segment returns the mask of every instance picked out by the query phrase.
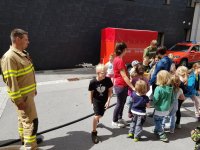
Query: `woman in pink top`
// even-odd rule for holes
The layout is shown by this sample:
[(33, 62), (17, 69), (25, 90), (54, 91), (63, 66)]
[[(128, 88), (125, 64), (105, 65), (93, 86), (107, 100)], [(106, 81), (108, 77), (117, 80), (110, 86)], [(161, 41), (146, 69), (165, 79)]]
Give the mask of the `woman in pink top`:
[(117, 103), (114, 110), (113, 116), (113, 120), (112, 125), (116, 127), (125, 127), (126, 124), (127, 126), (126, 120), (125, 122), (122, 118), (123, 113), (124, 105), (126, 101), (128, 86), (132, 89), (134, 89), (134, 88), (130, 81), (128, 77), (127, 69), (123, 60), (123, 57), (126, 53), (127, 49), (127, 45), (123, 42), (119, 43), (116, 43), (115, 50), (116, 57), (115, 57), (113, 62), (114, 80), (114, 88), (117, 98)]

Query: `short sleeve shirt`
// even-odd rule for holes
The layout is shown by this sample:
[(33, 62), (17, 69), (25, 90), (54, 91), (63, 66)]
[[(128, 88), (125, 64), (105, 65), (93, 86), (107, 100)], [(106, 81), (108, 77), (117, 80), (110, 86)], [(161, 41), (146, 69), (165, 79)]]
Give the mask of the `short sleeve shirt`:
[(116, 86), (120, 86), (124, 87), (127, 86), (127, 85), (120, 73), (121, 70), (125, 70), (125, 71), (127, 75), (127, 69), (124, 62), (123, 62), (122, 58), (118, 57), (115, 57), (114, 61), (113, 62), (114, 79), (114, 85)]
[(157, 48), (153, 48), (150, 46), (144, 49), (143, 57), (149, 57), (149, 59), (154, 58), (156, 56)]
[(104, 79), (99, 81), (95, 78), (91, 80), (89, 86), (88, 90), (90, 91), (94, 91), (93, 96), (94, 99), (98, 101), (107, 101), (108, 97), (108, 89), (112, 87), (113, 85), (113, 84), (110, 78), (109, 77), (105, 77)]

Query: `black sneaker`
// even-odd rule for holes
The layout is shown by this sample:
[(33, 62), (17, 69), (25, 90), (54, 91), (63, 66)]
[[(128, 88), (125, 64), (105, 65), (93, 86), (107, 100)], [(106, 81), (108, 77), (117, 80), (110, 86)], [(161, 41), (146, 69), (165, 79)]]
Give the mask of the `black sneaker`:
[(43, 142), (43, 138), (41, 137), (37, 137), (36, 141), (37, 139), (37, 144), (41, 144)]
[(97, 132), (92, 132), (91, 135), (92, 140), (94, 144), (95, 144), (99, 143), (99, 139), (97, 135)]

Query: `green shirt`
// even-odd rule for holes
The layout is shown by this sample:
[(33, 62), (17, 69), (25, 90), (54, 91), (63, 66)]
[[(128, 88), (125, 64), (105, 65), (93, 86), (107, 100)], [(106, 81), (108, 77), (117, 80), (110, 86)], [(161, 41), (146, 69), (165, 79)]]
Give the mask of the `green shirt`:
[(149, 59), (154, 58), (155, 58), (157, 50), (157, 48), (153, 48), (150, 46), (148, 46), (148, 47), (144, 49), (143, 58), (145, 57), (149, 57)]
[(154, 92), (153, 101), (153, 105), (154, 103), (155, 110), (162, 111), (167, 111), (169, 110), (174, 99), (173, 98), (173, 87), (167, 86), (157, 86)]

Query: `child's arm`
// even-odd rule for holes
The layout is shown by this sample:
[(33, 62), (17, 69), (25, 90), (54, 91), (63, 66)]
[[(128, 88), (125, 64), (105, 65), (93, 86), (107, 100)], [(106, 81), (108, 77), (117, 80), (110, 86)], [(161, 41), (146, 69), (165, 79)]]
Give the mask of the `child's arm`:
[(108, 97), (107, 101), (105, 105), (105, 107), (107, 110), (110, 105), (110, 101), (112, 96), (113, 87), (112, 87), (108, 89)]
[(157, 86), (154, 92), (153, 99), (153, 103), (154, 105), (158, 102), (160, 97), (160, 93), (158, 88)]
[(148, 96), (146, 96), (147, 100), (146, 101), (146, 107), (149, 108), (150, 108), (150, 100)]
[(132, 118), (133, 116), (132, 111), (131, 113), (131, 109), (133, 104), (133, 100), (131, 100), (131, 102), (129, 106), (128, 115), (129, 118)]
[(128, 111), (128, 117), (131, 118), (133, 117), (133, 115), (131, 111), (131, 110), (133, 103), (133, 99), (134, 99), (132, 95), (133, 91), (130, 96), (131, 96), (131, 100)]
[(185, 100), (186, 99), (184, 95), (185, 94), (181, 94), (178, 99), (183, 100)]
[(147, 108), (150, 108), (150, 103), (149, 101), (146, 105)]
[(94, 91), (89, 91), (89, 99), (91, 104), (93, 104), (93, 95)]
[(178, 93), (179, 91), (179, 97), (178, 98), (179, 100), (183, 100), (184, 101), (186, 99), (184, 95), (183, 91), (180, 87)]

